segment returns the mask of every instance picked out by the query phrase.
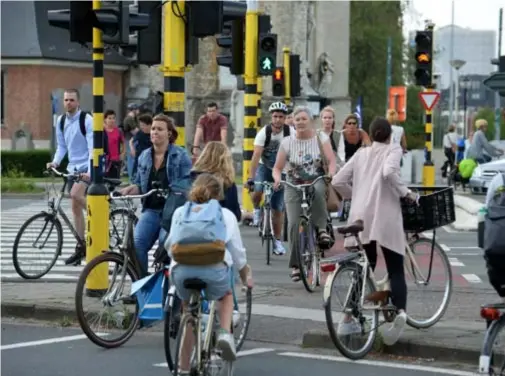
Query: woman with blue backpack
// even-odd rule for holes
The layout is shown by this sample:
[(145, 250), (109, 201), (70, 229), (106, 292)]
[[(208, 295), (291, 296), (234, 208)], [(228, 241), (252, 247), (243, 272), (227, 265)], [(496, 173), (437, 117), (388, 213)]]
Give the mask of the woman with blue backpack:
[[(235, 214), (228, 209), (222, 208), (219, 202), (224, 198), (222, 180), (215, 175), (204, 173), (197, 177), (189, 193), (188, 201), (182, 206), (175, 210), (169, 235), (165, 243), (165, 248), (172, 260), (170, 274), (171, 281), (175, 286), (178, 297), (182, 299), (184, 308), (188, 303), (192, 293), (184, 285), (185, 280), (197, 278), (205, 283), (205, 295), (208, 300), (220, 301), (218, 306), (220, 328), (217, 339), (217, 346), (222, 352), (223, 359), (227, 361), (234, 361), (236, 357), (234, 338), (231, 332), (233, 308), (232, 286), (230, 284), (232, 269), (238, 270), (243, 284), (250, 288), (254, 286), (238, 224)], [(189, 371), (191, 347), (191, 338), (184, 338), (182, 354), (188, 355), (181, 358), (179, 374), (184, 374)]]
[[(148, 193), (153, 187), (153, 183), (157, 181), (162, 189), (169, 189), (175, 192), (186, 192), (191, 184), (190, 174), (191, 166), (191, 161), (184, 148), (174, 145), (177, 135), (173, 119), (163, 114), (154, 116), (150, 134), (152, 147), (143, 151), (139, 156), (136, 175), (133, 184), (122, 189), (121, 193), (125, 195), (132, 195)], [(162, 215), (166, 199), (156, 195), (151, 195), (142, 202), (142, 212), (134, 232), (134, 243), (138, 260), (146, 275), (148, 268), (148, 253), (158, 239), (162, 245), (167, 233), (162, 228)]]

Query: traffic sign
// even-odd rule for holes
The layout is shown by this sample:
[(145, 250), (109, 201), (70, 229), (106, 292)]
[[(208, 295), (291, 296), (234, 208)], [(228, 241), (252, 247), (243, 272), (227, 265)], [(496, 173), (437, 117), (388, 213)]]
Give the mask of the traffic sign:
[(431, 111), (437, 103), (440, 97), (440, 93), (435, 91), (430, 91), (432, 92), (420, 92), (419, 95), (421, 102), (426, 111)]
[(505, 90), (505, 72), (497, 72), (492, 74), (483, 81), (483, 84), (493, 91), (498, 91)]

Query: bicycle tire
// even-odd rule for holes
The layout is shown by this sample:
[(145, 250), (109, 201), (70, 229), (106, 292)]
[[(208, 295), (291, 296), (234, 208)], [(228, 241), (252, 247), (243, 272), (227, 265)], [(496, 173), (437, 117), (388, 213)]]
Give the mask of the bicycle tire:
[[(122, 242), (123, 238), (117, 240), (116, 245), (112, 245), (112, 240), (114, 235), (113, 232), (115, 229), (113, 218), (117, 216), (120, 217), (125, 217), (125, 223), (129, 223), (127, 221), (131, 220), (134, 228), (138, 222), (138, 218), (133, 211), (126, 208), (116, 208), (110, 212), (109, 217), (109, 243), (110, 243), (109, 247), (111, 250), (120, 246)], [(118, 235), (119, 239), (119, 234), (115, 234)]]
[(270, 261), (271, 255), (272, 249), (271, 251), (272, 240), (270, 224), (270, 217), (271, 213), (270, 209), (265, 209), (267, 210), (263, 210), (262, 229), (263, 227), (262, 234), (262, 239), (267, 242), (266, 243), (266, 261), (267, 265), (270, 265)]
[(170, 344), (172, 338), (172, 321), (173, 317), (172, 310), (173, 306), (171, 304), (165, 312), (164, 325), (164, 348), (165, 356), (169, 370), (173, 373), (174, 371), (174, 357), (172, 357), (171, 349)]
[[(39, 279), (48, 273), (52, 269), (61, 253), (63, 245), (63, 230), (60, 221), (52, 214), (46, 212), (42, 212), (32, 216), (22, 225), (17, 234), (13, 246), (13, 251), (12, 255), (13, 265), (18, 275), (24, 279), (31, 280)], [(21, 238), (23, 234), (29, 225), (40, 218), (45, 218), (47, 222), (51, 222), (52, 226), (56, 229), (57, 237), (57, 243), (53, 257), (44, 271), (35, 275), (27, 275), (22, 269), (18, 257), (19, 249), (18, 249)]]
[[(407, 324), (413, 328), (418, 329), (426, 329), (436, 324), (444, 315), (449, 305), (453, 290), (452, 269), (448, 258), (445, 252), (436, 241), (434, 244), (433, 252), (437, 252), (440, 256), (445, 269), (447, 273), (447, 291), (444, 298), (441, 303), (440, 307), (432, 317), (426, 320), (417, 320), (411, 317), (410, 311), (407, 316)], [(419, 238), (411, 244), (411, 249), (415, 249), (416, 244), (429, 243), (431, 248), (432, 239)]]
[[(180, 350), (182, 343), (183, 338), (182, 335), (184, 333), (184, 329), (188, 323), (192, 322), (193, 334), (196, 337), (195, 332), (195, 330), (200, 330), (200, 325), (195, 329), (195, 319), (192, 315), (188, 313), (183, 315), (179, 328), (177, 335), (176, 342), (175, 356), (174, 363), (174, 367), (172, 372), (173, 376), (179, 376), (179, 356)], [(197, 339), (195, 337), (194, 345), (197, 346)], [(200, 347), (202, 344), (200, 342)]]
[[(306, 247), (307, 247), (305, 239), (303, 241), (302, 238), (304, 238), (303, 234), (307, 232), (307, 226), (311, 226), (304, 220), (301, 220), (298, 229), (299, 227), (298, 235), (295, 239), (294, 245), (297, 252), (298, 263), (300, 274), (301, 279), (305, 288), (308, 292), (313, 293), (317, 285), (317, 276), (313, 276), (312, 280), (312, 284), (309, 283), (308, 276), (308, 269), (307, 272), (307, 276), (303, 270), (304, 260), (302, 260), (302, 255)], [(313, 257), (315, 261), (316, 254), (315, 248), (313, 251)], [(312, 267), (314, 263), (312, 260), (311, 267)], [(301, 226), (304, 229), (300, 230)]]
[[(331, 280), (330, 294), (326, 294), (324, 304), (326, 322), (329, 333), (333, 343), (342, 355), (352, 360), (358, 360), (363, 358), (372, 350), (377, 334), (377, 330), (378, 326), (375, 326), (371, 331), (371, 336), (361, 351), (355, 352), (349, 350), (341, 341), (338, 335), (333, 322), (333, 316), (331, 310), (331, 298), (333, 294), (334, 283), (338, 276), (345, 271), (351, 269), (362, 268), (359, 264), (352, 262), (337, 266), (338, 268), (334, 273)], [(370, 292), (374, 292), (375, 290), (370, 274), (367, 275), (366, 283), (370, 289)], [(373, 311), (374, 320), (377, 324), (379, 321), (379, 314), (378, 310)]]
[(489, 375), (495, 375), (492, 368), (493, 346), (499, 333), (505, 328), (505, 315), (502, 314), (498, 320), (493, 321), (487, 330), (485, 336), (481, 350), (479, 361), (479, 374), (483, 374), (487, 370)]
[(252, 314), (252, 289), (248, 288), (246, 292), (246, 310), (245, 317), (246, 321), (240, 333), (239, 339), (235, 341), (236, 343), (236, 351), (239, 352), (243, 345), (247, 336)]
[[(139, 310), (138, 303), (135, 303), (135, 319), (131, 320), (131, 324), (125, 334), (121, 336), (116, 340), (109, 341), (105, 339), (98, 337), (89, 326), (87, 322), (82, 308), (83, 298), (83, 291), (85, 286), (86, 280), (88, 276), (95, 266), (103, 262), (114, 262), (122, 266), (124, 263), (124, 259), (123, 255), (113, 252), (106, 252), (96, 257), (85, 266), (77, 282), (75, 298), (75, 306), (79, 324), (84, 333), (94, 344), (107, 349), (119, 347), (128, 341), (132, 336), (138, 327), (139, 321)], [(128, 263), (127, 272), (133, 283), (139, 279), (137, 272), (131, 263)]]

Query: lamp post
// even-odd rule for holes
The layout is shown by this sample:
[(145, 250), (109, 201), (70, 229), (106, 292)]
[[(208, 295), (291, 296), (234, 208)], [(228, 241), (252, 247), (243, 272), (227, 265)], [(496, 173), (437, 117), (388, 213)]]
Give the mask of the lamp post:
[[(455, 93), (454, 114), (455, 112), (454, 122), (458, 127), (459, 123), (459, 71), (466, 63), (466, 61), (460, 59), (450, 60), (450, 64), (456, 71), (456, 80)], [(466, 130), (464, 130), (464, 135), (466, 138)], [(450, 85), (453, 85), (452, 81)]]

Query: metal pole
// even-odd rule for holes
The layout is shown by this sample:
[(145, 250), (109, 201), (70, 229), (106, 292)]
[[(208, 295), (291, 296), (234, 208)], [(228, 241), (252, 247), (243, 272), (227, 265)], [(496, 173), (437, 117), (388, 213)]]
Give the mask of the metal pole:
[[(93, 153), (91, 157), (91, 176), (92, 182), (87, 193), (87, 217), (86, 262), (88, 263), (104, 251), (109, 249), (109, 210), (108, 191), (103, 181), (103, 145), (104, 137), (103, 133), (104, 81), (104, 49), (101, 29), (93, 28), (93, 37), (92, 41), (93, 51), (93, 134)], [(106, 262), (95, 268), (86, 281), (86, 295), (92, 297), (101, 296), (108, 290), (108, 266)], [(94, 10), (99, 10), (101, 2), (95, 0), (92, 5)]]
[[(245, 51), (245, 69), (244, 76), (245, 84), (244, 107), (244, 129), (243, 152), (243, 181), (246, 182), (249, 176), (249, 172), (254, 146), (254, 141), (257, 131), (257, 83), (258, 71), (257, 62), (258, 28), (258, 4), (257, 0), (247, 0)], [(248, 190), (244, 186), (242, 194), (244, 210), (248, 212), (252, 212), (253, 206)]]
[(464, 117), (464, 133), (466, 139), (466, 135), (468, 135), (467, 116), (467, 84), (465, 84), (465, 86), (463, 94), (463, 99)]
[[(435, 185), (435, 170), (434, 165), (431, 159), (432, 149), (433, 151), (432, 138), (432, 133), (433, 129), (432, 120), (432, 111), (425, 111), (425, 138), (426, 158), (423, 167), (423, 185), (426, 187), (431, 187)], [(428, 88), (424, 91), (428, 92), (432, 92), (432, 88)]]
[[(501, 126), (500, 128), (501, 122), (500, 96), (498, 90), (495, 93), (495, 140), (500, 140)], [(503, 13), (503, 8), (500, 8), (499, 15), (498, 41), (498, 61), (501, 55), (502, 33)], [(499, 65), (498, 68), (499, 71)]]
[(387, 55), (386, 76), (386, 108), (385, 112), (386, 114), (389, 109), (390, 105), (389, 100), (389, 91), (391, 86), (392, 76), (392, 37), (388, 37), (387, 51)]
[[(459, 81), (460, 75), (459, 68), (457, 68), (456, 71), (455, 93), (454, 104), (454, 111), (455, 115), (454, 116), (454, 121), (458, 127), (459, 125)], [(463, 130), (463, 133), (466, 139), (466, 137), (465, 130)]]
[[(455, 6), (455, 2), (456, 1), (452, 0), (451, 11), (451, 26), (449, 54), (449, 62), (454, 61), (454, 24)], [(450, 88), (449, 103), (449, 125), (453, 123), (454, 93), (453, 80), (453, 68), (451, 65), (449, 73)]]
[[(171, 1), (166, 1), (164, 7), (164, 22), (163, 26), (164, 48), (163, 68), (164, 80), (164, 95), (163, 106), (165, 114), (173, 118), (175, 123), (178, 134), (176, 145), (185, 147), (185, 130), (184, 126), (185, 114), (185, 18), (185, 0)], [(173, 10), (177, 9), (177, 15)]]
[(288, 47), (284, 47), (283, 50), (283, 63), (284, 71), (285, 91), (284, 100), (286, 105), (290, 105), (291, 103), (291, 98), (290, 77), (290, 50)]
[(257, 129), (260, 130), (261, 128), (261, 124), (262, 110), (261, 105), (263, 80), (262, 77), (258, 77), (257, 80), (257, 99), (258, 97), (257, 104)]

